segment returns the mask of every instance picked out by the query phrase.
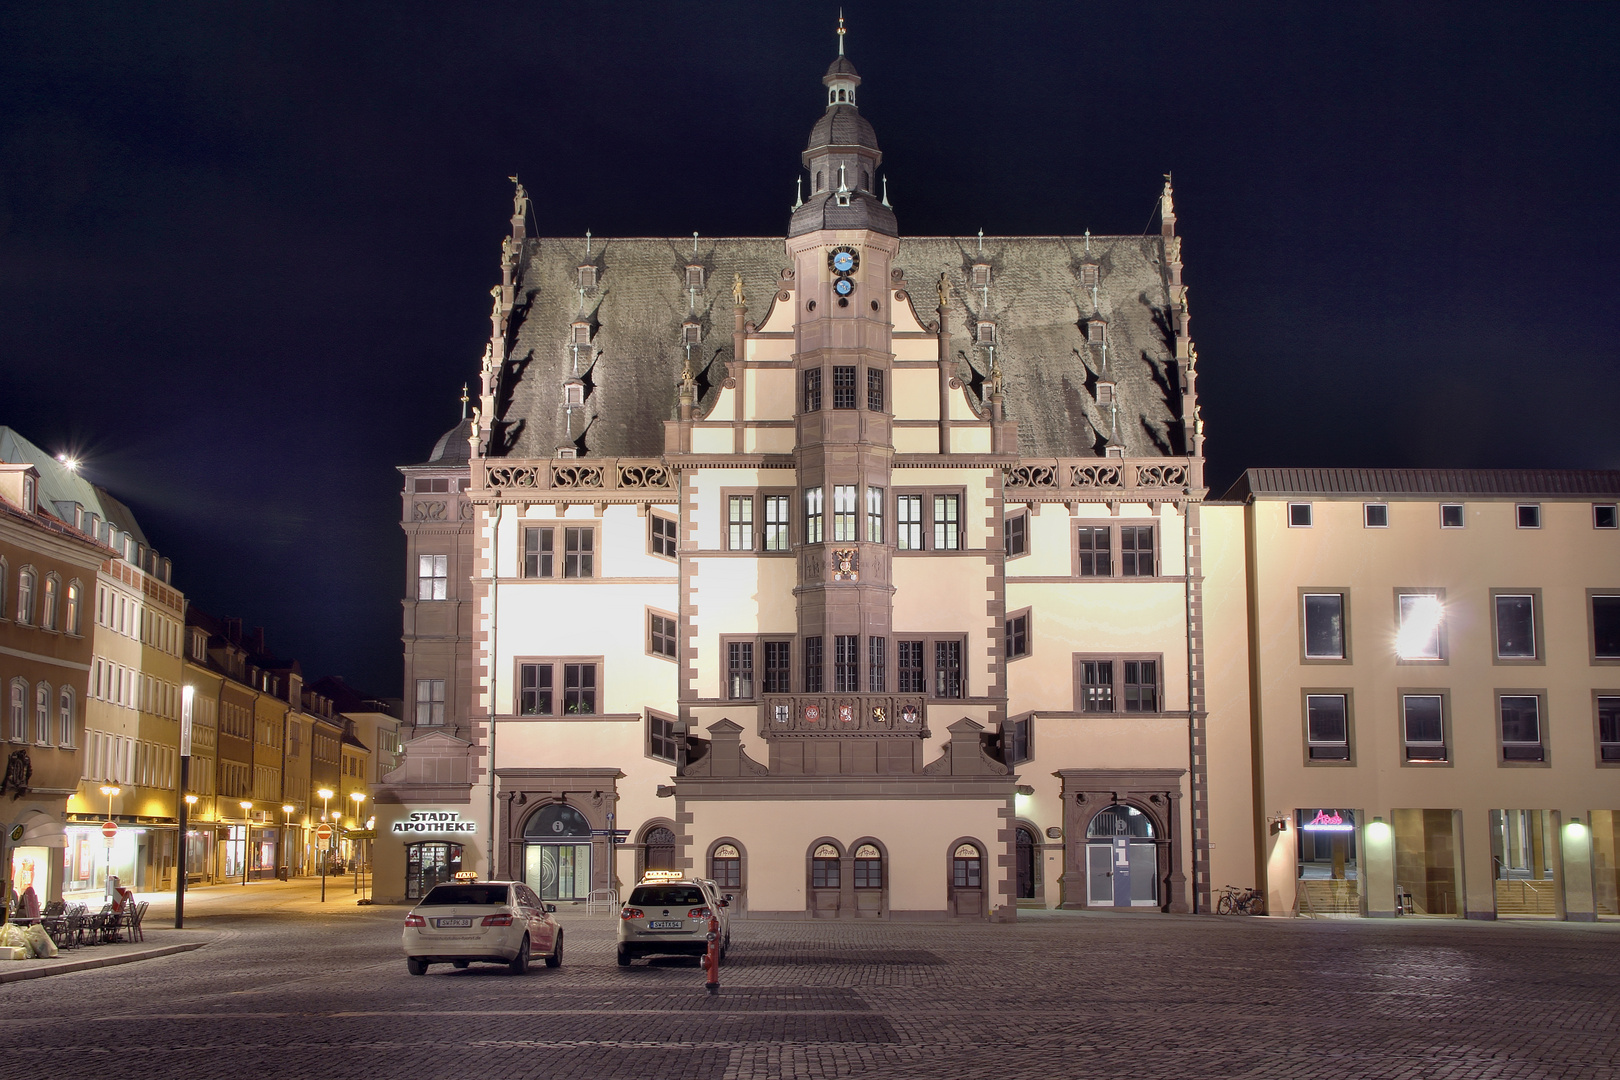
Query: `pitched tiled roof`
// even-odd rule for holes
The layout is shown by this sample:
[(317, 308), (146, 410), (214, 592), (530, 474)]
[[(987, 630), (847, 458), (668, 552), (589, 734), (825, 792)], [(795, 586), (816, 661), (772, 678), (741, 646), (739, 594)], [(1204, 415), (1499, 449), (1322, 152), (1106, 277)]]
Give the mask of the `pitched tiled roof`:
[[(593, 239), (589, 256), (583, 239), (535, 238), (526, 242), (513, 319), (513, 345), (497, 399), (492, 456), (549, 457), (566, 442), (582, 439), (589, 456), (658, 456), (663, 450), (662, 421), (675, 417), (683, 356), (682, 323), (688, 316), (687, 265), (704, 265), (706, 287), (695, 299), (703, 342), (692, 354), (700, 392), (699, 415), (710, 409), (732, 359), (732, 275), (741, 273), (752, 321), (763, 322), (789, 260), (781, 238), (724, 238), (699, 241), (688, 238)], [(1068, 237), (988, 237), (980, 238), (902, 237), (896, 263), (924, 321), (935, 319), (935, 283), (942, 272), (947, 278), (951, 357), (974, 402), (987, 393), (988, 358), (974, 338), (980, 318), (995, 322), (1007, 418), (1019, 423), (1020, 451), (1028, 456), (1099, 456), (1110, 431), (1107, 416), (1096, 404), (1097, 365), (1082, 328), (1093, 309), (1090, 290), (1080, 285), (1083, 263), (1098, 265), (1098, 309), (1108, 324), (1110, 368), (1118, 386), (1120, 439), (1128, 457), (1184, 454), (1160, 236), (1090, 237)], [(572, 371), (571, 326), (578, 317), (590, 323), (590, 347), (579, 351), (587, 395), (568, 435), (561, 387)], [(598, 285), (579, 302), (578, 268), (585, 263), (598, 267)], [(989, 294), (970, 285), (975, 262), (991, 265)]]
[(1239, 501), (1259, 495), (1445, 496), (1575, 498), (1620, 496), (1620, 471), (1523, 469), (1249, 469), (1222, 498)]

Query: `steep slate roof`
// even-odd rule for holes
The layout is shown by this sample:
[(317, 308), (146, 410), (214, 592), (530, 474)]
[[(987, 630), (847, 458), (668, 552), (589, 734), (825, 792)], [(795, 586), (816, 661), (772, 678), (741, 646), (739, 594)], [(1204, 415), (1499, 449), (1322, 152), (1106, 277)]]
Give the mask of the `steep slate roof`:
[[(695, 305), (703, 342), (692, 350), (701, 416), (711, 408), (732, 358), (732, 279), (741, 272), (751, 321), (763, 323), (788, 260), (782, 238), (700, 239), (695, 256), (691, 237), (675, 238), (593, 239), (589, 256), (582, 237), (527, 240), (519, 276), (510, 355), (497, 396), (492, 456), (551, 457), (559, 446), (580, 440), (586, 456), (659, 456), (663, 447), (662, 421), (674, 418), (683, 359), (682, 325), (688, 316), (687, 265), (703, 264), (706, 284)], [(1088, 261), (1084, 237), (992, 237), (973, 237), (902, 237), (896, 263), (924, 323), (933, 321), (937, 276), (947, 275), (952, 359), (975, 404), (987, 393), (988, 357), (973, 341), (980, 318), (996, 322), (1006, 416), (1019, 424), (1020, 450), (1025, 456), (1100, 456), (1110, 428), (1096, 402), (1097, 361), (1082, 328), (1092, 312), (1090, 290), (1081, 287), (1081, 266)], [(1099, 266), (1098, 310), (1108, 322), (1109, 361), (1120, 404), (1119, 437), (1129, 458), (1183, 453), (1161, 237), (1090, 237), (1090, 260)], [(590, 348), (580, 350), (586, 398), (567, 434), (561, 387), (572, 372), (571, 325), (579, 317), (591, 323)], [(970, 286), (972, 265), (982, 260), (993, 268), (988, 298)], [(586, 292), (581, 316), (577, 268), (589, 263), (598, 267), (598, 287)]]
[(1438, 496), (1565, 497), (1620, 496), (1620, 471), (1591, 470), (1489, 469), (1248, 469), (1225, 494), (1222, 501), (1243, 501), (1256, 495)]

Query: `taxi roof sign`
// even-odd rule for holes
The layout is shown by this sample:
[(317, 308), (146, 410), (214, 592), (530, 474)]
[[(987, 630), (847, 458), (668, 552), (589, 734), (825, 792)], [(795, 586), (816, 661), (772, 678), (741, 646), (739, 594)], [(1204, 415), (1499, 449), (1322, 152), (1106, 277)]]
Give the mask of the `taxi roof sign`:
[(685, 879), (686, 875), (683, 871), (673, 870), (645, 870), (641, 881), (646, 882), (660, 882), (679, 881)]
[(478, 877), (477, 871), (458, 871), (453, 876), (455, 881), (476, 881)]

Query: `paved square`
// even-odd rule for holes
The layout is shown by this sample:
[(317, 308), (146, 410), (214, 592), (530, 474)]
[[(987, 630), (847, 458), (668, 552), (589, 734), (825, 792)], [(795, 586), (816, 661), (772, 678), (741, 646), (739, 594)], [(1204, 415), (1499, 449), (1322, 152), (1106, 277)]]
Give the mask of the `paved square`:
[(1620, 1078), (1620, 925), (1325, 921), (1026, 912), (1015, 926), (738, 922), (719, 997), (705, 995), (701, 970), (689, 959), (652, 960), (621, 970), (613, 960), (611, 920), (565, 911), (566, 963), (516, 979), (492, 966), (408, 976), (397, 943), (402, 908), (346, 908), (317, 913), (290, 909), (202, 916), (190, 921), (213, 939), (197, 952), (5, 986), (0, 1075), (59, 1078), (290, 1077), (654, 1078), (661, 1080), (854, 1077), (911, 1078), (985, 1077)]

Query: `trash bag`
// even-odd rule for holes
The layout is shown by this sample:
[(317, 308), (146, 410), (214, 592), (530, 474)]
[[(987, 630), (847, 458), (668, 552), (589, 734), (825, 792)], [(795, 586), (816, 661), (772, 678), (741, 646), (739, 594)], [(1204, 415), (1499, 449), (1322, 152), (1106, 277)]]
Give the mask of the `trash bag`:
[(23, 949), (25, 956), (32, 954), (27, 937), (22, 927), (15, 923), (6, 923), (0, 930), (0, 946), (14, 947)]
[(23, 933), (28, 945), (30, 957), (53, 958), (58, 955), (58, 949), (43, 926), (39, 924), (32, 924)]

